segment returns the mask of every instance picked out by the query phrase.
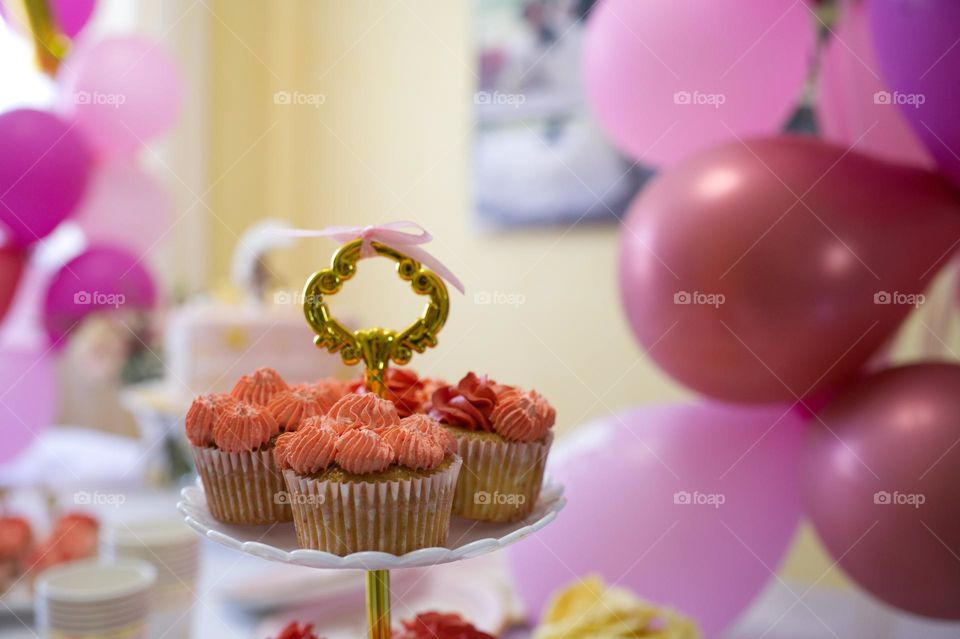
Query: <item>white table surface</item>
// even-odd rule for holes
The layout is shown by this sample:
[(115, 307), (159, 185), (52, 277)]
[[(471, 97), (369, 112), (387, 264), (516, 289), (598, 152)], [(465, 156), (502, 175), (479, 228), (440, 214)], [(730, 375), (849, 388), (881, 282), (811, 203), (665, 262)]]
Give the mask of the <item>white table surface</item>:
[[(893, 611), (860, 593), (828, 589), (813, 589), (797, 603), (797, 596), (808, 590), (805, 584), (783, 584), (774, 580), (725, 639), (845, 639), (857, 637), (876, 639), (955, 639), (960, 636), (960, 625), (928, 621)], [(33, 479), (54, 476), (63, 479), (58, 485), (61, 503), (68, 506), (78, 493), (113, 492), (124, 496), (123, 505), (97, 504), (83, 507), (94, 512), (106, 523), (164, 516), (178, 517), (175, 506), (179, 496), (179, 489), (160, 491), (147, 489), (132, 470), (142, 453), (135, 443), (119, 440), (110, 442), (103, 453), (107, 458), (96, 460), (93, 452), (77, 455), (83, 436), (75, 431), (47, 434), (32, 453), (34, 457), (0, 468), (0, 482), (29, 484)], [(256, 584), (257, 575), (275, 568), (271, 562), (236, 553), (207, 540), (202, 540), (201, 567), (192, 609), (194, 636), (198, 639), (216, 638), (265, 639), (255, 632), (262, 619), (225, 604), (224, 590), (246, 582)], [(0, 639), (38, 638), (29, 617), (20, 620), (0, 613)], [(362, 610), (362, 592), (356, 592), (356, 605)], [(508, 637), (525, 637), (526, 633), (519, 630)], [(106, 440), (96, 439), (101, 448)], [(297, 570), (309, 571), (313, 569), (290, 567)], [(54, 470), (43, 467), (53, 464)]]

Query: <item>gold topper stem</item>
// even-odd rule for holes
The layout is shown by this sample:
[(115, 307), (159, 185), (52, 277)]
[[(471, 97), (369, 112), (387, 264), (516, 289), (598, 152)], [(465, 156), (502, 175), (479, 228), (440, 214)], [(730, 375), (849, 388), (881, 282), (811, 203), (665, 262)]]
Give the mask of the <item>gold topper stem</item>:
[[(317, 272), (311, 276), (304, 288), (304, 312), (308, 322), (317, 335), (314, 340), (316, 346), (341, 355), (344, 364), (354, 365), (362, 361), (365, 365), (364, 382), (366, 390), (383, 397), (387, 394), (386, 374), (391, 361), (401, 365), (408, 363), (414, 352), (422, 352), (437, 344), (437, 334), (443, 326), (449, 314), (449, 298), (446, 286), (440, 277), (400, 251), (376, 241), (369, 243), (375, 254), (395, 261), (397, 272), (401, 279), (409, 282), (413, 291), (430, 299), (420, 318), (401, 332), (382, 328), (362, 329), (351, 332), (331, 314), (324, 297), (340, 292), (344, 282), (355, 276), (358, 261), (363, 257), (363, 240), (358, 239), (347, 243), (334, 254), (331, 267)], [(390, 576), (388, 570), (374, 570), (366, 572), (366, 602), (368, 621), (368, 635), (370, 639), (391, 639)]]
[(368, 635), (370, 639), (390, 639), (391, 635), (390, 575), (389, 570), (374, 570), (366, 572), (366, 596), (368, 627)]

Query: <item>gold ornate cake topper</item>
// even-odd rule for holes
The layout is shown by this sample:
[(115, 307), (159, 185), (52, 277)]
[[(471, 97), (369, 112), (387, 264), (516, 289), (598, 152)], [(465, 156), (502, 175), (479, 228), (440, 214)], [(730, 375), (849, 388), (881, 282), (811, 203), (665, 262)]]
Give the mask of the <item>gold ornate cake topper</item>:
[[(444, 325), (449, 314), (449, 296), (445, 283), (439, 276), (405, 253), (383, 243), (358, 238), (347, 243), (334, 254), (331, 267), (314, 273), (304, 287), (304, 310), (308, 323), (317, 334), (313, 343), (333, 353), (339, 353), (345, 365), (353, 365), (363, 361), (366, 367), (365, 378), (367, 389), (382, 395), (385, 381), (384, 375), (390, 361), (403, 366), (409, 362), (414, 351), (421, 353), (437, 344), (437, 334)], [(340, 291), (344, 283), (355, 275), (358, 262), (364, 257), (362, 248), (366, 242), (376, 255), (388, 258), (396, 262), (396, 270), (402, 280), (409, 281), (414, 292), (430, 298), (421, 316), (401, 332), (380, 328), (363, 329), (351, 331), (332, 315), (323, 297), (335, 294)]]
[[(398, 221), (379, 226), (357, 227), (333, 227), (316, 231), (286, 231), (287, 235), (298, 237), (328, 237), (345, 243), (333, 256), (331, 267), (314, 273), (304, 287), (304, 310), (307, 321), (316, 334), (315, 345), (340, 355), (345, 364), (354, 365), (362, 361), (366, 364), (364, 378), (367, 390), (383, 397), (387, 391), (385, 374), (391, 360), (400, 365), (407, 364), (415, 351), (421, 353), (437, 344), (437, 335), (448, 317), (450, 301), (445, 281), (449, 282), (463, 294), (463, 286), (450, 269), (419, 246), (433, 239), (420, 225), (407, 221)], [(422, 315), (407, 328), (399, 332), (383, 328), (361, 329), (352, 332), (331, 314), (323, 298), (340, 291), (344, 283), (355, 275), (358, 263), (361, 259), (376, 256), (386, 257), (396, 262), (396, 270), (402, 280), (409, 281), (413, 292), (430, 298)], [(389, 570), (373, 570), (367, 572), (366, 587), (367, 593), (368, 637), (372, 639), (388, 639), (391, 635)]]

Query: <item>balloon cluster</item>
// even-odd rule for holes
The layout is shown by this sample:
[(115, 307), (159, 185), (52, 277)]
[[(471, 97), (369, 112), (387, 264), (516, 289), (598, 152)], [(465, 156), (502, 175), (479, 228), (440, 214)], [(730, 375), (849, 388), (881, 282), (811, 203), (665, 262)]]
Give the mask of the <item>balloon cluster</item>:
[[(739, 614), (777, 566), (801, 512), (808, 516), (839, 566), (866, 590), (895, 607), (932, 618), (960, 619), (960, 519), (955, 510), (960, 468), (960, 365), (925, 363), (877, 371), (877, 359), (960, 244), (960, 46), (960, 4), (954, 0), (839, 0), (838, 22), (817, 42), (813, 5), (785, 0), (608, 0), (596, 6), (587, 24), (583, 56), (585, 88), (595, 116), (614, 144), (635, 159), (662, 168), (633, 204), (620, 238), (619, 283), (626, 316), (645, 353), (677, 381), (711, 399), (695, 405), (631, 411), (587, 428), (586, 437), (608, 442), (600, 458), (586, 445), (552, 470), (571, 488), (570, 507), (560, 522), (513, 553), (518, 578), (535, 611), (556, 584), (595, 569), (645, 595), (675, 605), (700, 620), (711, 637)], [(780, 134), (813, 69), (818, 69), (814, 101), (820, 135), (803, 137)], [(704, 497), (703, 510), (669, 500), (674, 494)]]
[[(143, 262), (168, 228), (171, 203), (166, 190), (137, 165), (136, 156), (144, 142), (168, 130), (177, 115), (181, 93), (176, 64), (158, 43), (135, 37), (83, 39), (82, 31), (94, 12), (94, 0), (50, 0), (43, 11), (35, 11), (40, 2), (0, 4), (0, 15), (18, 31), (35, 39), (46, 54), (58, 49), (41, 40), (41, 33), (53, 34), (59, 43), (80, 35), (55, 61), (56, 100), (45, 110), (22, 108), (0, 114), (0, 235), (3, 239), (0, 252), (0, 378), (7, 380), (2, 407), (24, 438), (6, 438), (0, 450), (0, 461), (13, 455), (50, 421), (55, 395), (49, 358), (80, 321), (93, 312), (148, 309), (156, 303), (156, 287)], [(85, 239), (72, 255), (59, 255), (55, 267), (40, 257), (50, 235), (68, 221), (81, 229)], [(30, 339), (24, 339), (23, 319), (35, 326)]]

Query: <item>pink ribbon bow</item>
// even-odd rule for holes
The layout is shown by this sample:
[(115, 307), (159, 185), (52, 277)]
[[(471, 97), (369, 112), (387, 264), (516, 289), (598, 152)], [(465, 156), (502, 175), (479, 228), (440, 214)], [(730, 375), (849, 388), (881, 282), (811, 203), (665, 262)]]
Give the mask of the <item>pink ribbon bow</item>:
[(380, 225), (362, 227), (336, 226), (313, 230), (303, 229), (280, 229), (276, 231), (290, 237), (328, 237), (342, 243), (348, 242), (358, 238), (362, 240), (360, 253), (361, 257), (372, 257), (376, 252), (372, 245), (374, 241), (397, 250), (420, 262), (452, 285), (463, 294), (465, 290), (459, 279), (440, 261), (420, 246), (430, 242), (433, 238), (424, 228), (415, 222), (404, 220)]

